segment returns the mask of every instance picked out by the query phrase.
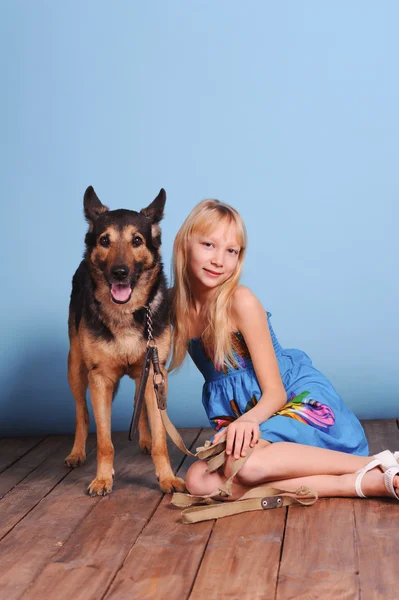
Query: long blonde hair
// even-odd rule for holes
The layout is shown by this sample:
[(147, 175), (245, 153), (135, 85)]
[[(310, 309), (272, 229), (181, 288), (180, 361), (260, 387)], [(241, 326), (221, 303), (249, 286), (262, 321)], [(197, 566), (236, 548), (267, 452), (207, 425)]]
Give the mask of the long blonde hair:
[(247, 242), (246, 228), (240, 214), (231, 206), (216, 200), (204, 200), (195, 206), (182, 225), (175, 238), (173, 253), (173, 286), (171, 292), (171, 320), (173, 328), (173, 350), (171, 363), (169, 369), (171, 371), (180, 367), (185, 359), (189, 338), (189, 324), (190, 310), (193, 304), (193, 300), (187, 270), (187, 249), (189, 240), (192, 234), (199, 233), (209, 235), (222, 221), (228, 225), (235, 224), (237, 231), (237, 240), (240, 246), (238, 262), (233, 273), (215, 292), (210, 305), (202, 339), (215, 364), (219, 368), (225, 365), (234, 365), (234, 358), (232, 350), (230, 313), (233, 294), (237, 286), (241, 273)]

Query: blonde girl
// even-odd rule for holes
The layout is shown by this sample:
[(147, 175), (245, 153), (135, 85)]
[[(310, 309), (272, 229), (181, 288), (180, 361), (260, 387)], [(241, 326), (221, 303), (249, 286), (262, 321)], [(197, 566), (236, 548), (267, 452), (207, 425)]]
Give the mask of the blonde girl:
[[(172, 306), (173, 348), (171, 370), (177, 369), (184, 361), (187, 351), (205, 378), (202, 401), (211, 425), (216, 431), (214, 442), (218, 441), (222, 431), (227, 428), (226, 452), (229, 456), (222, 470), (210, 474), (206, 472), (207, 464), (199, 460), (188, 469), (186, 484), (190, 494), (203, 495), (213, 492), (229, 477), (233, 461), (246, 454), (249, 447), (256, 446), (235, 480), (232, 499), (239, 497), (250, 486), (268, 482), (281, 488), (294, 490), (302, 486), (316, 490), (320, 496), (392, 496), (399, 500), (399, 453), (394, 454), (387, 450), (374, 457), (368, 457), (368, 447), (362, 426), (342, 400), (326, 377), (314, 367), (309, 357), (299, 349), (282, 349), (272, 328), (269, 316), (253, 293), (239, 283), (247, 242), (245, 226), (239, 213), (229, 205), (215, 200), (205, 200), (197, 205), (184, 222), (175, 239), (173, 262), (174, 285), (171, 291)], [(265, 267), (260, 265), (260, 274)]]

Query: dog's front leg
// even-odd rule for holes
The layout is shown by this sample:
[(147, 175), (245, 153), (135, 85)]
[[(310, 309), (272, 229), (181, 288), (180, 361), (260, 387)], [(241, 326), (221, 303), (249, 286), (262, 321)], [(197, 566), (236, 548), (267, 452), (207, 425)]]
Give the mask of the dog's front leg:
[(87, 492), (90, 496), (101, 495), (106, 495), (112, 491), (113, 479), (113, 473), (114, 449), (111, 438), (111, 411), (113, 392), (117, 381), (113, 381), (109, 376), (106, 376), (98, 369), (89, 372), (89, 385), (97, 432), (97, 472), (96, 477), (89, 486)]
[[(151, 444), (152, 446), (151, 434), (148, 423), (146, 403), (143, 403), (139, 417), (138, 427), (139, 435), (139, 445), (141, 449), (144, 454), (151, 454)], [(137, 391), (138, 386), (136, 386)], [(135, 400), (136, 403), (136, 397)]]
[[(146, 388), (145, 396), (152, 437), (152, 444), (151, 453), (155, 468), (156, 474), (161, 490), (166, 493), (185, 490), (185, 484), (184, 480), (174, 475), (171, 466), (166, 441), (166, 434), (158, 407), (153, 384), (153, 373), (151, 370)], [(166, 390), (167, 388), (167, 374), (166, 370), (162, 368), (165, 379)]]

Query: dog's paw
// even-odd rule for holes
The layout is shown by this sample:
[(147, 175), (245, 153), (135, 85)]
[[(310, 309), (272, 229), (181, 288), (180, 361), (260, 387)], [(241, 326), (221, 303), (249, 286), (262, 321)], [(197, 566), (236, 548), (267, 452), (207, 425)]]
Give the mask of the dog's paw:
[(143, 454), (151, 454), (152, 444), (151, 439), (145, 439), (141, 440), (140, 438), (139, 442), (139, 446)]
[(185, 481), (181, 478), (177, 477), (167, 477), (169, 478), (159, 479), (159, 483), (161, 490), (165, 493), (180, 492), (184, 492), (186, 489), (185, 485)]
[(86, 460), (86, 454), (84, 453), (71, 452), (65, 459), (64, 462), (65, 466), (69, 467), (74, 468), (78, 467), (84, 464)]
[(87, 494), (92, 497), (99, 495), (104, 496), (111, 493), (113, 485), (113, 480), (114, 476), (112, 474), (111, 478), (102, 478), (100, 479), (96, 477), (87, 488)]

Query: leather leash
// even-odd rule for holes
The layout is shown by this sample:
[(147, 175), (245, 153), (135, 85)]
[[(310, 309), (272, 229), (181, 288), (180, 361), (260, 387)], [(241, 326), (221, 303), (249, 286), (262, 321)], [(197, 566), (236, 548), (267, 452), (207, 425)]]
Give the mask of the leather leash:
[(153, 333), (153, 327), (151, 305), (143, 307), (146, 309), (146, 320), (148, 335), (147, 348), (144, 356), (142, 368), (142, 373), (138, 389), (134, 403), (134, 409), (129, 432), (129, 439), (131, 442), (137, 430), (140, 415), (145, 395), (145, 391), (152, 362), (154, 374), (153, 379), (154, 389), (163, 424), (168, 434), (177, 447), (185, 454), (194, 457), (195, 455), (187, 449), (180, 435), (168, 417), (166, 410), (166, 389), (164, 376), (160, 367), (158, 350)]
[(150, 365), (152, 357), (153, 347), (147, 345), (147, 348), (144, 357), (142, 368), (142, 372), (138, 390), (135, 398), (134, 405), (134, 409), (130, 426), (129, 435), (129, 439), (131, 442), (137, 430), (140, 414), (141, 412), (145, 394), (145, 390), (148, 379), (150, 369)]
[(143, 361), (142, 372), (137, 393), (135, 398), (134, 409), (129, 431), (129, 440), (132, 440), (137, 430), (140, 415), (145, 395), (145, 391), (152, 362), (154, 374), (153, 377), (153, 384), (157, 400), (157, 404), (161, 413), (166, 410), (166, 389), (164, 376), (160, 367), (158, 350), (153, 333), (153, 327), (151, 306), (145, 306), (146, 312), (146, 320), (148, 336), (147, 346)]

